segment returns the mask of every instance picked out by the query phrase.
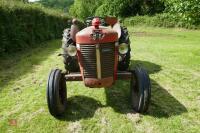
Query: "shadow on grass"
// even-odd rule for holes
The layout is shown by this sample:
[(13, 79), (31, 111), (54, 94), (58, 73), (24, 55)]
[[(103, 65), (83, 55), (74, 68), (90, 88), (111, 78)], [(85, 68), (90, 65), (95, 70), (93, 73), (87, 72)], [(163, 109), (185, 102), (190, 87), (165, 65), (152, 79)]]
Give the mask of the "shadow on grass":
[[(151, 103), (148, 111), (146, 114), (154, 117), (163, 118), (163, 117), (167, 118), (171, 116), (178, 115), (183, 114), (181, 113), (187, 112), (187, 110), (184, 105), (183, 105), (174, 97), (161, 86), (155, 81), (151, 79), (152, 88)], [(115, 86), (112, 87), (108, 89), (105, 89), (105, 91), (107, 98), (107, 105), (112, 107), (116, 112), (124, 114), (130, 113), (134, 112), (133, 111), (130, 105), (130, 97), (129, 82), (125, 81), (118, 81)]]
[(153, 63), (146, 61), (135, 60), (131, 60), (130, 64), (132, 65), (129, 67), (134, 68), (135, 66), (139, 66), (138, 65), (143, 67), (144, 68), (148, 71), (148, 74), (153, 74), (157, 73), (162, 70), (161, 66), (154, 63)]
[[(81, 119), (91, 118), (94, 114), (97, 109), (103, 107), (112, 107), (116, 112), (124, 114), (131, 113), (133, 113), (133, 111), (130, 104), (130, 89), (129, 91), (130, 86), (129, 81), (117, 81), (115, 85), (110, 88), (105, 89), (107, 104), (108, 105), (102, 106), (100, 102), (95, 100), (95, 99), (83, 96), (78, 96), (72, 97), (68, 99), (68, 108), (63, 118), (61, 119), (66, 120), (73, 121)], [(151, 79), (152, 89), (152, 94), (150, 107), (146, 115), (149, 115), (154, 117), (163, 118), (167, 118), (174, 115), (179, 115), (185, 112), (187, 112), (186, 108), (174, 97), (155, 81)], [(161, 66), (158, 65), (150, 62), (137, 60), (131, 62), (131, 66), (133, 67), (137, 65), (141, 65), (145, 68), (146, 68), (149, 73), (149, 74), (153, 74), (157, 73), (161, 70)]]
[(5, 55), (2, 56), (4, 57), (0, 57), (0, 92), (2, 91), (4, 87), (8, 85), (8, 84), (16, 79), (20, 79), (19, 78), (27, 73), (33, 73), (33, 68), (38, 65), (43, 61), (47, 59), (48, 57), (49, 56), (60, 47), (60, 43), (58, 46), (58, 42), (56, 39), (55, 41), (51, 41), (43, 43), (34, 48), (26, 48), (24, 51), (16, 53)]
[(94, 115), (95, 111), (99, 108), (104, 107), (100, 102), (101, 101), (98, 101), (92, 98), (84, 96), (74, 96), (67, 99), (67, 108), (65, 114), (59, 118), (61, 120), (74, 121), (82, 119), (92, 118)]
[[(146, 114), (151, 116), (160, 118), (165, 117), (169, 117), (175, 115), (179, 115), (185, 112), (187, 112), (187, 110), (184, 105), (183, 105), (174, 97), (164, 88), (161, 86), (155, 81), (151, 79), (152, 90), (150, 107), (147, 113)], [(125, 81), (118, 81), (115, 86), (114, 86), (109, 89), (105, 89), (105, 91), (107, 98), (107, 102), (108, 106), (111, 106), (116, 112), (123, 113), (128, 113), (132, 112), (132, 109), (130, 105), (130, 97), (129, 82)], [(134, 60), (136, 61), (131, 61), (131, 67), (133, 67), (137, 65), (139, 65), (143, 67), (147, 70), (149, 74), (153, 74), (157, 73), (162, 70), (161, 66), (154, 63), (153, 63), (146, 61)]]

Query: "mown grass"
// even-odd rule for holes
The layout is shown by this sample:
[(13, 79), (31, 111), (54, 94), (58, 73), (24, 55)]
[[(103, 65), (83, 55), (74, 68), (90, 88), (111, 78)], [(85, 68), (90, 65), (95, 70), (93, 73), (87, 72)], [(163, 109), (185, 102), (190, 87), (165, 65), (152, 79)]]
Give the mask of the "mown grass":
[(96, 132), (151, 132), (155, 133), (166, 132), (199, 132), (200, 128), (200, 43), (200, 31), (196, 31), (180, 29), (168, 29), (144, 27), (129, 27), (132, 44), (132, 51), (131, 66), (138, 64), (143, 65), (148, 71), (150, 75), (152, 84), (152, 101), (148, 112), (144, 115), (138, 114), (133, 112), (129, 104), (129, 81), (118, 81), (115, 86), (105, 89), (91, 89), (87, 88), (80, 82), (67, 83), (68, 91), (68, 108), (63, 117), (59, 120), (52, 117), (48, 112), (46, 100), (46, 82), (48, 74), (52, 68), (63, 68), (62, 59), (56, 55), (60, 52), (60, 41), (58, 40), (48, 42), (40, 47), (18, 54), (11, 55), (0, 59), (0, 132), (89, 132), (87, 133)]

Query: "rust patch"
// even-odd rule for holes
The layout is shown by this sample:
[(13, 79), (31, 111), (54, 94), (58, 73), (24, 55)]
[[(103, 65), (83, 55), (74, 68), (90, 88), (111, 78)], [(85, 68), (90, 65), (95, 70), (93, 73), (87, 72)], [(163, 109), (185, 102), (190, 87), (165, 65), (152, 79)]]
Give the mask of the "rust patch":
[(109, 77), (107, 78), (100, 79), (92, 78), (85, 78), (84, 80), (85, 84), (87, 87), (98, 88), (105, 87), (109, 87), (113, 84), (114, 80), (113, 77)]
[(112, 26), (116, 24), (118, 20), (116, 17), (105, 17), (105, 22), (110, 25)]

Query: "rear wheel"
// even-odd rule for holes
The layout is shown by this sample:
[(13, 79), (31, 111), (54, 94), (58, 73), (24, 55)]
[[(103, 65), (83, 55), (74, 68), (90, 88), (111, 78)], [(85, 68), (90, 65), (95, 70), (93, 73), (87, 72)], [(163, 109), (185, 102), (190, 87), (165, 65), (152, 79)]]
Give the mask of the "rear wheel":
[(47, 87), (47, 99), (49, 112), (55, 117), (62, 115), (64, 112), (66, 108), (66, 99), (67, 97), (66, 84), (63, 73), (61, 73), (61, 70), (57, 69), (53, 70), (52, 70), (49, 75)]
[(149, 106), (151, 95), (151, 86), (150, 79), (147, 73), (144, 69), (140, 67), (136, 67), (132, 72), (131, 85), (130, 84), (131, 94), (131, 103), (133, 108), (136, 112), (143, 113), (147, 111)]
[(130, 60), (131, 55), (130, 54), (131, 51), (130, 44), (129, 34), (127, 28), (121, 27), (121, 36), (119, 40), (119, 44), (120, 44), (124, 43), (128, 45), (129, 50), (128, 51), (125, 55), (121, 55), (122, 58), (121, 59), (118, 63), (118, 70), (123, 71), (127, 70), (129, 68)]
[[(67, 54), (68, 53), (64, 51), (66, 50), (63, 51), (64, 55), (63, 55), (65, 67), (66, 71), (71, 72), (76, 72), (80, 71), (79, 69), (78, 60), (76, 56), (72, 57)], [(72, 45), (76, 45), (76, 44), (72, 39), (70, 33), (71, 30), (70, 29), (66, 29), (64, 30), (63, 39), (64, 37), (67, 41), (67, 44), (63, 45), (62, 48), (67, 48), (70, 44)]]

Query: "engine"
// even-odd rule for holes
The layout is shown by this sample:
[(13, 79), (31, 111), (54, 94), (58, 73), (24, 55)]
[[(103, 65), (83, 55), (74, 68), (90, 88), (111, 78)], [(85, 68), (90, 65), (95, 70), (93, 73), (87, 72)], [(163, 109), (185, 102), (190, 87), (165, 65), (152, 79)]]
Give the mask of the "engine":
[(80, 31), (76, 34), (76, 42), (77, 54), (79, 62), (80, 69), (82, 76), (82, 78), (86, 86), (91, 87), (108, 87), (112, 85), (116, 78), (117, 69), (118, 55), (118, 33), (112, 29), (108, 27), (100, 26), (100, 21), (98, 18), (94, 18), (92, 22), (92, 26), (90, 26)]

